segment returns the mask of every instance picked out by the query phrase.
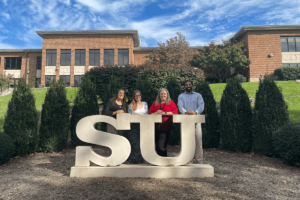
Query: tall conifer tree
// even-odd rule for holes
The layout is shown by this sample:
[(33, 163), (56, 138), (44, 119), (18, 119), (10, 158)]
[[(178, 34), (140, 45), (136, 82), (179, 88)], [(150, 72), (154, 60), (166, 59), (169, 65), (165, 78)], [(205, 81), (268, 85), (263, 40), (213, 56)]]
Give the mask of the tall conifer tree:
[(88, 77), (84, 76), (82, 80), (82, 82), (75, 98), (74, 103), (72, 110), (72, 114), (70, 128), (71, 133), (72, 145), (75, 146), (85, 144), (85, 143), (79, 140), (76, 134), (76, 126), (79, 120), (87, 116), (94, 115), (99, 115), (99, 109), (98, 102), (96, 94), (95, 86), (94, 85)]
[(282, 94), (280, 89), (277, 86), (273, 78), (266, 75), (262, 81), (260, 79), (259, 88), (256, 94), (255, 102), (255, 106), (253, 118), (253, 150), (269, 156), (273, 154), (272, 135), (275, 131), (284, 125), (289, 121), (289, 118), (287, 109), (287, 105)]
[(42, 107), (41, 120), (41, 126), (39, 131), (40, 137), (40, 149), (45, 152), (61, 151), (62, 149), (66, 147), (67, 142), (69, 135), (70, 120), (69, 122), (70, 108), (69, 103), (67, 99), (66, 93), (66, 89), (62, 79), (61, 79), (56, 83), (54, 80), (50, 82), (50, 87), (47, 92), (44, 103)]
[(8, 109), (5, 117), (4, 128), (4, 132), (12, 138), (15, 148), (14, 156), (23, 156), (27, 154), (32, 153), (36, 150), (37, 142), (38, 144), (38, 113), (35, 106), (35, 99), (30, 88), (26, 83), (25, 79), (21, 78), (18, 82), (17, 86), (13, 92), (12, 97), (8, 105)]
[(204, 109), (202, 113), (205, 117), (205, 123), (202, 124), (203, 142), (203, 148), (216, 148), (219, 146), (220, 138), (219, 125), (220, 123), (219, 114), (216, 107), (216, 102), (214, 98), (213, 94), (209, 86), (209, 83), (203, 80), (197, 82), (195, 86), (195, 92), (197, 92), (201, 94), (203, 98), (204, 102)]
[(252, 113), (250, 101), (248, 96), (246, 92), (242, 87), (239, 80), (237, 78), (228, 79), (228, 82), (224, 91), (221, 99), (220, 126), (220, 133), (222, 145), (222, 148), (233, 151), (237, 151), (246, 152), (251, 150), (252, 144)]

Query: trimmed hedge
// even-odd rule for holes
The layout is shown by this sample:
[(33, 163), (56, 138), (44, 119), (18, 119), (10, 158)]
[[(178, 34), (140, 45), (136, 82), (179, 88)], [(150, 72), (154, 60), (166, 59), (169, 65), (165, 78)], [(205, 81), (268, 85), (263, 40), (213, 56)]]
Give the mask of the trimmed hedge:
[[(173, 69), (166, 66), (161, 66), (157, 68), (144, 65), (139, 67), (131, 65), (127, 65), (124, 67), (117, 67), (111, 66), (99, 67), (95, 67), (86, 73), (90, 78), (93, 83), (95, 84), (98, 97), (101, 100), (106, 103), (105, 100), (107, 89), (110, 82), (112, 75), (115, 79), (119, 78), (123, 84), (123, 89), (125, 89), (126, 95), (128, 97), (128, 101), (131, 101), (131, 97), (134, 90), (136, 90), (136, 79), (140, 76), (142, 80), (148, 76), (150, 82), (152, 86), (155, 93), (161, 88), (166, 86), (167, 81), (169, 76), (175, 76), (181, 82), (186, 79), (189, 79), (195, 82), (200, 78), (202, 74), (201, 70), (190, 67), (184, 67), (180, 69)], [(152, 102), (155, 100), (153, 98)]]
[(15, 147), (15, 151), (13, 156), (23, 156), (27, 154), (33, 153), (36, 149), (38, 141), (38, 113), (36, 109), (35, 103), (35, 99), (33, 95), (29, 85), (27, 85), (25, 79), (21, 78), (18, 82), (17, 86), (13, 92), (11, 100), (9, 101), (8, 108), (5, 118), (4, 127), (4, 132), (12, 138)]
[(220, 133), (222, 145), (222, 148), (227, 150), (236, 151), (247, 152), (251, 150), (252, 144), (252, 130), (251, 132), (252, 124), (252, 113), (250, 101), (246, 91), (241, 85), (240, 81), (237, 78), (227, 79), (227, 84), (224, 90), (221, 100), (220, 105), (221, 109), (220, 114)]
[(277, 68), (274, 73), (278, 79), (279, 80), (293, 80), (300, 79), (300, 67), (279, 67), (281, 68)]
[(216, 148), (219, 146), (220, 140), (220, 132), (219, 130), (220, 120), (218, 111), (216, 107), (216, 102), (214, 98), (213, 94), (209, 86), (209, 83), (204, 81), (199, 81), (195, 86), (195, 92), (197, 92), (201, 94), (203, 98), (204, 102), (204, 109), (202, 113), (203, 114), (205, 115), (206, 121), (206, 122), (202, 124), (203, 144), (203, 148)]
[(82, 80), (82, 82), (75, 98), (72, 110), (72, 114), (70, 122), (70, 126), (72, 145), (75, 146), (81, 145), (85, 145), (87, 144), (78, 139), (76, 132), (76, 126), (79, 120), (87, 116), (94, 115), (99, 115), (99, 109), (98, 102), (94, 85), (88, 77), (84, 76)]
[(47, 152), (60, 151), (66, 147), (67, 141), (69, 137), (70, 122), (69, 118), (70, 112), (70, 106), (66, 96), (66, 89), (62, 79), (58, 79), (60, 80), (56, 83), (54, 80), (50, 82), (50, 87), (47, 92), (44, 103), (42, 106), (41, 121), (41, 126), (39, 131), (40, 137), (40, 141), (39, 145), (41, 151)]
[(295, 124), (289, 123), (284, 126), (280, 128), (275, 132), (273, 134), (273, 145), (275, 153), (287, 163), (287, 164), (296, 166), (300, 166), (300, 124)]
[(9, 161), (11, 158), (14, 152), (14, 145), (13, 141), (10, 136), (0, 131), (0, 165), (1, 165)]
[(277, 130), (284, 125), (289, 122), (289, 117), (287, 109), (287, 105), (285, 101), (280, 88), (278, 88), (273, 78), (266, 75), (263, 80), (260, 80), (258, 90), (256, 94), (255, 101), (255, 105), (253, 119), (253, 150), (261, 153), (265, 155), (269, 156), (273, 155), (272, 134)]

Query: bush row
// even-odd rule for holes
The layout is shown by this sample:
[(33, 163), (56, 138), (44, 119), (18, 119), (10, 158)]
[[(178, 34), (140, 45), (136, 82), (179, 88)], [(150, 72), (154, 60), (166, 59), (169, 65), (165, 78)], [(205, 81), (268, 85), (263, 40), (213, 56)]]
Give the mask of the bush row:
[(277, 68), (274, 73), (278, 79), (279, 80), (293, 80), (300, 79), (300, 67), (279, 67), (281, 68)]

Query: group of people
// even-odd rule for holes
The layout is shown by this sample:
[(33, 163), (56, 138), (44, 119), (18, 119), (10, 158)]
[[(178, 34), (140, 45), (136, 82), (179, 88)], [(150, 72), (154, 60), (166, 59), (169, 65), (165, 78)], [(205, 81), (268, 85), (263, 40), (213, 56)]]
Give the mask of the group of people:
[[(118, 89), (115, 97), (111, 98), (107, 103), (106, 109), (104, 110), (104, 114), (116, 118), (117, 114), (128, 113), (134, 115), (144, 115), (151, 114), (162, 115), (162, 123), (155, 123), (155, 146), (157, 154), (164, 157), (167, 157), (167, 145), (172, 129), (172, 115), (178, 114), (178, 108), (181, 114), (192, 115), (200, 114), (204, 109), (204, 102), (201, 94), (193, 91), (193, 82), (187, 79), (184, 83), (185, 93), (180, 94), (178, 98), (178, 106), (171, 100), (170, 95), (167, 89), (163, 88), (159, 90), (155, 101), (154, 101), (149, 109), (147, 103), (142, 101), (142, 93), (138, 90), (134, 90), (131, 102), (127, 107), (125, 91), (122, 89)], [(143, 163), (144, 161), (140, 149), (140, 127), (139, 123), (131, 123), (131, 129), (128, 134), (128, 139), (131, 145), (131, 153), (128, 159), (128, 162), (133, 163)], [(196, 124), (196, 151), (194, 159), (192, 162), (201, 162), (202, 150), (202, 146), (197, 139), (197, 132), (200, 128), (200, 124)], [(123, 135), (123, 131), (118, 130), (109, 124), (107, 124), (107, 131), (110, 133)]]

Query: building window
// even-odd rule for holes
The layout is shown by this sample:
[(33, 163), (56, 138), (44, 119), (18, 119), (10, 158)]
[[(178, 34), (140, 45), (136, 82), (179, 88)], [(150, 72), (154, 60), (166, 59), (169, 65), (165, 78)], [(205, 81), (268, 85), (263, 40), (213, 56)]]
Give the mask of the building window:
[(36, 67), (37, 70), (41, 70), (41, 56), (37, 56), (37, 60)]
[(285, 67), (300, 67), (300, 63), (283, 63), (282, 66)]
[(21, 70), (22, 57), (5, 57), (5, 70)]
[(46, 66), (56, 66), (56, 59), (57, 51), (55, 50), (46, 50)]
[(80, 85), (82, 81), (83, 75), (75, 75), (74, 78), (74, 86), (76, 87), (80, 87)]
[(98, 49), (90, 49), (89, 52), (89, 66), (99, 66), (100, 64), (100, 50)]
[(109, 64), (114, 65), (114, 49), (105, 49), (104, 52), (104, 65)]
[(118, 49), (118, 65), (121, 66), (128, 64), (129, 60), (129, 50), (127, 49)]
[(57, 79), (56, 78), (56, 76), (54, 75), (46, 75), (45, 78), (45, 85), (46, 87), (50, 87), (50, 81)]
[(75, 66), (85, 66), (85, 49), (76, 49), (75, 52)]
[(61, 75), (60, 78), (62, 78), (64, 83), (67, 85), (65, 86), (70, 86), (70, 75)]
[(300, 37), (281, 37), (281, 48), (282, 52), (300, 52)]
[(69, 49), (64, 49), (66, 50), (61, 50), (61, 55), (60, 66), (70, 66), (71, 58), (71, 50)]

